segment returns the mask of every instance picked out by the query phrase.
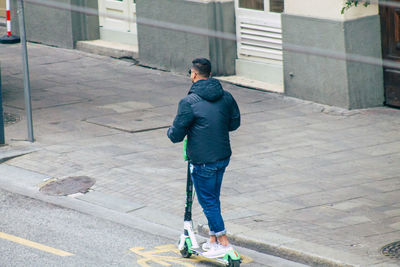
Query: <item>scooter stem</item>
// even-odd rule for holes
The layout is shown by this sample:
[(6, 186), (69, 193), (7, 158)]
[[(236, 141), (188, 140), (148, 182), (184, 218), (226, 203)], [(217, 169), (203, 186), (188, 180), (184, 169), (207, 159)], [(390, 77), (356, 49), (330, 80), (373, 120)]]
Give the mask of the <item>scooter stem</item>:
[[(187, 175), (186, 196), (186, 201), (184, 219), (184, 236), (189, 236), (190, 239), (192, 244), (192, 248), (199, 248), (199, 246), (193, 230), (192, 215), (193, 193), (193, 182), (191, 177), (190, 168), (190, 163), (188, 160), (187, 171)], [(186, 152), (186, 147), (185, 145), (184, 151)]]
[(193, 229), (192, 225), (193, 225), (192, 221), (184, 221), (184, 226), (185, 234), (187, 234), (188, 235), (190, 239), (192, 244), (192, 248), (199, 248), (199, 246), (194, 232)]

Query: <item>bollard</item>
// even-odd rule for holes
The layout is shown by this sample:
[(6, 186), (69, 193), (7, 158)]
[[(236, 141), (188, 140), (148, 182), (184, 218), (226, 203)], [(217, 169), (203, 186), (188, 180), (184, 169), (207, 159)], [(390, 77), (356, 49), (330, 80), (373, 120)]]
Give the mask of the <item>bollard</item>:
[(11, 20), (11, 13), (10, 9), (11, 3), (10, 5), (10, 0), (6, 0), (6, 10), (7, 28), (7, 35), (4, 36), (0, 38), (0, 43), (7, 44), (19, 43), (20, 42), (20, 38), (12, 35)]
[(2, 104), (2, 90), (1, 73), (1, 67), (0, 69), (0, 145), (4, 145), (5, 143), (4, 125), (3, 107)]

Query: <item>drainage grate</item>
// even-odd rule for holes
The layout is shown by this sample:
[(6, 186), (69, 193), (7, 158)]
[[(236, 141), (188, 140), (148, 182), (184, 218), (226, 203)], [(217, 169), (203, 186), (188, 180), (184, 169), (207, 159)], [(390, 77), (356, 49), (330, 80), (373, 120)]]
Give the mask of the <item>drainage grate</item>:
[(383, 247), (381, 251), (384, 256), (387, 256), (394, 259), (400, 259), (400, 241), (396, 241), (398, 242), (394, 242)]
[(64, 196), (73, 194), (78, 193), (86, 193), (89, 189), (91, 187), (95, 184), (96, 180), (86, 176), (79, 176), (77, 177), (70, 177), (50, 182), (44, 185), (40, 188), (40, 192), (49, 195), (60, 196)]

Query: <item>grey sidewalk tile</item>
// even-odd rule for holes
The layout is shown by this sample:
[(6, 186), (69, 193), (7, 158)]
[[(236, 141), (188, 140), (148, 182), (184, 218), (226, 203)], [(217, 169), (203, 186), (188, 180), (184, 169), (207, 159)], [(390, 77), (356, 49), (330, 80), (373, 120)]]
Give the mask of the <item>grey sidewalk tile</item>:
[(275, 244), (279, 246), (282, 245), (291, 243), (299, 241), (297, 239), (272, 232), (263, 231), (259, 229), (255, 230), (256, 229), (252, 229), (252, 230), (245, 233), (248, 238), (253, 238), (253, 239), (261, 241), (267, 239), (269, 244)]
[[(388, 225), (392, 228), (398, 230), (400, 230), (400, 221), (395, 223)], [(400, 220), (400, 216), (399, 219)]]
[(45, 124), (49, 123), (54, 124), (58, 124), (65, 121), (80, 121), (88, 117), (99, 116), (108, 114), (104, 110), (100, 110), (94, 107), (87, 103), (73, 103), (75, 104), (68, 105), (63, 107), (57, 108), (57, 112), (52, 112), (52, 109), (46, 109), (38, 110), (34, 112), (35, 116), (35, 124)]
[(332, 229), (332, 224), (346, 225), (345, 223), (341, 221), (342, 218), (349, 215), (344, 212), (336, 210), (332, 210), (329, 206), (320, 206), (316, 207), (312, 207), (304, 209), (295, 210), (288, 212), (288, 217), (295, 218), (299, 221), (306, 223), (310, 223), (327, 227)]
[(371, 221), (368, 217), (364, 216), (347, 216), (349, 217), (344, 217), (338, 220), (341, 222), (345, 223), (347, 225), (356, 225), (364, 223), (371, 222)]
[[(370, 249), (374, 249), (377, 250), (387, 242), (398, 236), (398, 230), (391, 228), (384, 224), (377, 222), (367, 222), (365, 223), (356, 224), (352, 225), (348, 225), (334, 230), (335, 232), (340, 233), (344, 236), (351, 237), (356, 237), (359, 239), (359, 243), (364, 246), (368, 245)], [(368, 240), (381, 240), (378, 242), (371, 242)], [(388, 237), (392, 236), (392, 238)], [(383, 243), (382, 245), (379, 243)]]
[(170, 213), (159, 210), (155, 208), (152, 208), (147, 207), (128, 213), (133, 216), (137, 216), (144, 219), (149, 221), (156, 222), (162, 225), (168, 226), (174, 229), (179, 229), (179, 227), (183, 227), (183, 218), (179, 217), (180, 216), (175, 216)]
[(45, 89), (48, 91), (54, 93), (61, 93), (73, 95), (78, 97), (82, 97), (90, 99), (95, 99), (101, 96), (112, 96), (118, 94), (118, 92), (101, 88), (93, 88), (83, 84), (70, 84), (64, 85), (56, 84), (52, 86)]
[(400, 217), (400, 209), (391, 209), (393, 210), (388, 210), (384, 212), (385, 214), (386, 215), (392, 217)]
[(393, 177), (395, 178), (391, 178), (378, 181), (375, 181), (363, 184), (364, 187), (372, 188), (380, 191), (381, 192), (390, 192), (396, 190), (400, 190), (400, 177)]
[(245, 208), (239, 208), (235, 209), (232, 209), (226, 212), (223, 212), (222, 215), (225, 221), (231, 221), (237, 219), (243, 218), (260, 215), (262, 214), (261, 212), (252, 210)]
[(236, 224), (228, 221), (227, 223), (226, 221), (226, 228), (229, 233), (235, 233), (235, 234), (239, 233), (243, 233), (245, 234), (251, 230), (251, 229), (245, 226)]
[(88, 192), (88, 193), (77, 196), (76, 198), (93, 204), (99, 205), (106, 208), (119, 211), (121, 212), (125, 212), (125, 213), (134, 211), (144, 207), (144, 205), (136, 203), (122, 199), (116, 198), (117, 197), (107, 195), (103, 193), (94, 191), (93, 191)]
[(358, 149), (359, 152), (366, 154), (370, 156), (380, 156), (390, 154), (399, 154), (400, 152), (400, 141), (396, 141), (398, 142), (392, 142), (381, 144), (363, 148)]
[(125, 102), (111, 103), (113, 104), (104, 105), (100, 106), (101, 108), (114, 110), (115, 112), (120, 113), (131, 112), (131, 111), (147, 109), (154, 107), (149, 103), (145, 102), (131, 101), (123, 101)]
[(306, 195), (312, 193), (318, 192), (322, 192), (321, 188), (316, 185), (312, 182), (299, 182), (291, 184), (290, 183), (283, 185), (271, 188), (274, 190), (285, 192), (285, 197), (289, 198), (295, 195)]
[(400, 190), (396, 190), (391, 192), (377, 193), (373, 195), (366, 196), (365, 198), (382, 203), (382, 205), (391, 205), (400, 202)]
[(374, 267), (398, 267), (399, 265), (396, 261), (392, 260), (392, 262), (387, 262), (387, 261), (379, 263), (372, 265), (369, 266)]
[(266, 131), (267, 130), (277, 130), (275, 129), (282, 130), (291, 131), (296, 129), (301, 128), (306, 125), (307, 125), (307, 123), (303, 121), (297, 120), (294, 118), (286, 118), (282, 119), (276, 119), (267, 121), (261, 120), (259, 120), (264, 122), (260, 122), (259, 121), (258, 125), (265, 124)]
[(358, 158), (369, 157), (367, 156), (362, 154), (353, 149), (347, 149), (347, 148), (340, 145), (340, 144), (336, 145), (332, 144), (332, 145), (337, 147), (339, 150), (324, 154), (325, 155), (319, 155), (316, 157), (320, 160), (324, 160), (328, 162), (333, 164), (336, 163), (346, 162), (356, 159), (354, 158)]
[(169, 118), (164, 115), (151, 114), (150, 112), (135, 112), (131, 114), (123, 114), (119, 116), (111, 115), (106, 115), (106, 116), (87, 119), (86, 121), (93, 124), (118, 130), (129, 132), (147, 131), (150, 129), (166, 128), (170, 126), (170, 122)]
[(6, 160), (10, 159), (24, 155), (29, 154), (33, 152), (37, 151), (41, 148), (33, 146), (32, 146), (26, 145), (28, 146), (15, 147), (3, 146), (5, 147), (0, 147), (0, 162), (4, 160)]
[(286, 200), (279, 200), (268, 202), (263, 202), (259, 204), (257, 203), (253, 203), (248, 206), (250, 208), (254, 210), (259, 210), (264, 212), (268, 215), (270, 214), (275, 215), (279, 214), (278, 217), (281, 216), (280, 214), (286, 215), (293, 211), (298, 209), (303, 208), (303, 206), (289, 201), (285, 199)]
[(25, 186), (32, 187), (39, 189), (39, 185), (48, 179), (52, 178), (52, 177), (39, 173), (30, 171), (25, 169), (13, 166), (6, 164), (0, 164), (0, 183), (9, 183), (12, 181), (13, 184), (19, 185), (23, 187)]
[(343, 211), (351, 211), (359, 209), (363, 207), (366, 207), (375, 208), (380, 206), (380, 203), (375, 201), (370, 200), (363, 198), (356, 198), (358, 199), (354, 199), (346, 201), (336, 203), (331, 206), (334, 209), (342, 210)]
[(370, 123), (369, 121), (355, 120), (350, 120), (346, 118), (342, 118), (335, 120), (335, 122), (334, 123), (328, 122), (322, 122), (317, 124), (313, 124), (309, 126), (310, 127), (308, 128), (321, 130), (326, 131), (331, 131), (335, 132), (342, 131), (347, 131), (353, 129), (357, 131), (358, 131), (359, 127), (361, 127), (369, 125)]
[(300, 241), (294, 242), (290, 245), (295, 247), (299, 249), (300, 251), (308, 254), (312, 254), (318, 257), (330, 260), (335, 263), (338, 253), (340, 253), (340, 263), (337, 264), (352, 264), (356, 266), (365, 266), (370, 263), (369, 260), (364, 257), (349, 253), (345, 251), (340, 251), (321, 245), (304, 241)]
[(370, 250), (378, 251), (383, 247), (386, 245), (396, 241), (400, 240), (400, 230), (395, 230), (386, 228), (386, 231), (381, 231), (378, 233), (374, 233), (365, 237), (366, 243), (369, 244), (374, 244), (372, 249)]
[(273, 152), (279, 156), (282, 156), (294, 159), (299, 158), (315, 157), (316, 156), (325, 154), (329, 152), (330, 151), (324, 149), (319, 146), (313, 145), (307, 145), (305, 146), (281, 151)]
[(340, 197), (331, 192), (327, 190), (327, 191), (313, 193), (306, 195), (302, 195), (289, 198), (292, 201), (299, 204), (299, 205), (303, 205), (305, 208), (309, 208), (313, 207), (320, 206), (330, 205), (336, 202), (342, 202), (342, 201), (351, 199), (351, 197), (345, 195)]

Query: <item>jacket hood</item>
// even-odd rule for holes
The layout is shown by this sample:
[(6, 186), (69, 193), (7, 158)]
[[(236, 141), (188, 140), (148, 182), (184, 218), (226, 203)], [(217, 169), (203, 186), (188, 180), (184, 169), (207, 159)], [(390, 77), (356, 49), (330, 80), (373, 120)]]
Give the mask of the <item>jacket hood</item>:
[(217, 101), (218, 100), (223, 96), (224, 92), (222, 87), (219, 81), (213, 78), (210, 78), (206, 80), (200, 80), (193, 84), (189, 92), (190, 95), (190, 93), (194, 93), (198, 95), (202, 98), (208, 101), (213, 102)]

